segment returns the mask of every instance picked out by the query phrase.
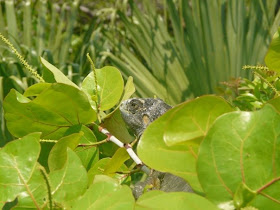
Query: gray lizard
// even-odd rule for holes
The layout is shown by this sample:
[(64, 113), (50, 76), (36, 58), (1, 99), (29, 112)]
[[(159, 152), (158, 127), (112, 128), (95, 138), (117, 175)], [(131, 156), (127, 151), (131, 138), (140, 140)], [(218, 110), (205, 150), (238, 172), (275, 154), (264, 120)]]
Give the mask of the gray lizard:
[[(139, 138), (150, 123), (162, 115), (168, 110), (173, 108), (160, 99), (146, 98), (147, 99), (137, 98), (133, 98), (123, 101), (120, 106), (120, 111), (123, 119), (127, 125), (135, 134)], [(180, 191), (189, 192), (193, 192), (193, 191), (189, 184), (185, 180), (180, 177), (173, 175), (169, 173), (163, 173), (158, 171), (154, 171), (144, 182), (139, 182), (135, 184), (133, 191), (135, 198), (138, 198), (143, 192), (147, 186), (151, 186), (148, 190), (155, 190), (153, 189), (161, 190), (167, 192), (176, 192)]]

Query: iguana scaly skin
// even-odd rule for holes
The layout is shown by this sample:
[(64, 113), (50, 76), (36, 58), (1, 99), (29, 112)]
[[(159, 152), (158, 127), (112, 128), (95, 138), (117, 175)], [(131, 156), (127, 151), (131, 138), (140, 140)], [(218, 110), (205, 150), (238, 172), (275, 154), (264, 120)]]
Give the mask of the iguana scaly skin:
[[(160, 99), (146, 98), (147, 99), (137, 98), (133, 98), (122, 102), (120, 106), (120, 111), (123, 119), (129, 128), (134, 132), (137, 137), (140, 137), (148, 125), (153, 121), (162, 115), (168, 110), (173, 108)], [(189, 184), (185, 180), (180, 177), (173, 175), (169, 173), (163, 173), (158, 171), (154, 171), (144, 182), (139, 182), (135, 184), (133, 191), (135, 198), (138, 198), (148, 186), (148, 190), (161, 190), (167, 192), (176, 192), (180, 191), (189, 192), (193, 192), (193, 191)]]
[(156, 119), (163, 114), (172, 107), (160, 99), (147, 98), (147, 99), (136, 98), (132, 98), (122, 102), (120, 106), (121, 115), (125, 122), (132, 131), (139, 137), (150, 123)]

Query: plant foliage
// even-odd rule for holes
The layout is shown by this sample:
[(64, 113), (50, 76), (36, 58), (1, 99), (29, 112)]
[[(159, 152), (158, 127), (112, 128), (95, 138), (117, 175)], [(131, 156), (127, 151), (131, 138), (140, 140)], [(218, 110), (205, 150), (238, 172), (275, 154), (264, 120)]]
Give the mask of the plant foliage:
[[(5, 144), (0, 150), (0, 208), (27, 209), (153, 209), (185, 209), (279, 209), (280, 205), (279, 187), (280, 183), (279, 165), (280, 103), (277, 87), (268, 74), (264, 77), (266, 70), (272, 71), (269, 66), (279, 67), (270, 58), (280, 53), (280, 49), (273, 40), (266, 59), (268, 69), (256, 68), (260, 80), (256, 84), (266, 84), (269, 88), (261, 94), (266, 95), (271, 89), (275, 94), (268, 95), (257, 111), (240, 111), (220, 97), (211, 95), (202, 96), (175, 106), (148, 126), (136, 146), (139, 156), (147, 166), (159, 171), (171, 173), (184, 179), (190, 184), (194, 192), (174, 192), (168, 193), (156, 190), (145, 191), (138, 200), (134, 199), (131, 187), (146, 175), (134, 168), (136, 164), (130, 160), (126, 148), (117, 148), (108, 142), (113, 134), (124, 142), (131, 142), (131, 138), (120, 116), (118, 108), (121, 102), (131, 96), (135, 90), (132, 77), (128, 78), (125, 86), (118, 68), (109, 65), (99, 69), (92, 66), (93, 71), (86, 76), (80, 86), (74, 83), (58, 69), (43, 58), (40, 59), (44, 68), (44, 82), (34, 84), (21, 93), (14, 89), (10, 90), (3, 103), (8, 130), (16, 139)], [(110, 134), (102, 132), (101, 124), (109, 130)], [(277, 73), (273, 71), (275, 80), (278, 78)]]

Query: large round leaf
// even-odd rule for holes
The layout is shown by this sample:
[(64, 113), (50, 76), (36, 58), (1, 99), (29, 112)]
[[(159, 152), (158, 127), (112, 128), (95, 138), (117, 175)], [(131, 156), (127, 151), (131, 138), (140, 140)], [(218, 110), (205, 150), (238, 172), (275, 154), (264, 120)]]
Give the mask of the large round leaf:
[(33, 174), (36, 169), (37, 161), (40, 151), (40, 145), (39, 143), (40, 133), (34, 133), (26, 136), (21, 139), (13, 141), (5, 145), (5, 147), (0, 150), (0, 206), (2, 206), (4, 202), (10, 202), (14, 200), (20, 193), (24, 193), (26, 196), (33, 197), (33, 207), (41, 206), (42, 199), (39, 202), (36, 192), (33, 192), (35, 183), (35, 189), (41, 184), (38, 182), (34, 183), (31, 179)]
[(135, 206), (135, 210), (154, 209), (165, 209), (180, 210), (185, 209), (206, 210), (204, 209), (211, 210), (217, 210), (217, 206), (216, 208), (211, 202), (204, 198), (193, 193), (178, 192), (166, 193), (159, 191), (151, 191), (142, 195), (137, 201)]
[(76, 148), (79, 143), (81, 138), (83, 135), (83, 133), (79, 132), (81, 133), (75, 133), (64, 137), (59, 140), (52, 148), (52, 149), (49, 154), (48, 158), (48, 162), (49, 170), (52, 171), (60, 169), (63, 167), (67, 159), (67, 149), (68, 147), (73, 150)]
[[(122, 76), (120, 72), (117, 68), (111, 66), (107, 66), (100, 69), (95, 69), (96, 73), (96, 80), (95, 82), (94, 73), (92, 72), (85, 78), (82, 84), (82, 88), (90, 97), (93, 101), (92, 100), (92, 105), (95, 106), (94, 101), (98, 101), (99, 110), (107, 110), (111, 108), (118, 103), (122, 95), (124, 88), (124, 82)], [(96, 90), (96, 82), (97, 80), (97, 93)]]
[(145, 131), (139, 143), (137, 150), (140, 157), (147, 165), (157, 170), (174, 174), (182, 177), (188, 181), (194, 190), (201, 191), (200, 184), (197, 177), (196, 168), (197, 154), (200, 141), (206, 134), (215, 119), (219, 116), (225, 113), (233, 110), (227, 102), (220, 97), (210, 96), (204, 96), (182, 104), (168, 111), (162, 116), (150, 125)]
[(55, 202), (61, 203), (69, 201), (74, 199), (81, 195), (85, 192), (88, 182), (87, 173), (80, 160), (78, 156), (69, 148), (67, 148), (67, 159), (65, 164), (63, 168), (62, 169), (50, 172), (49, 177), (51, 185), (51, 189), (52, 191), (51, 193)]
[(196, 168), (196, 161), (199, 144), (183, 144), (171, 146), (167, 146), (164, 141), (163, 138), (166, 122), (169, 119), (164, 115), (149, 125), (143, 134), (138, 145), (137, 150), (139, 156), (142, 161), (150, 167), (159, 171), (165, 172), (169, 172), (173, 174), (181, 177), (188, 181), (192, 188), (198, 191), (202, 190), (199, 182), (197, 177)]
[[(239, 207), (249, 204), (261, 209), (280, 209), (279, 181), (280, 177), (280, 115), (269, 104), (261, 110), (256, 112), (234, 112), (226, 114), (217, 119), (203, 141), (200, 148), (198, 162), (198, 174), (200, 182), (208, 198), (218, 204), (229, 202), (234, 199), (239, 201), (235, 203)], [(242, 195), (244, 196), (241, 200)]]
[[(7, 122), (7, 127), (12, 134), (17, 137), (21, 137), (32, 132), (42, 132), (42, 138), (57, 139), (61, 138), (67, 129), (73, 125), (80, 124), (88, 124), (92, 122), (96, 119), (96, 114), (91, 107), (87, 97), (83, 91), (68, 85), (55, 83), (55, 84), (40, 83), (30, 87), (26, 92), (24, 96), (14, 90), (9, 93), (5, 99), (3, 105)], [(27, 99), (31, 96), (36, 96), (33, 100)]]
[(227, 112), (233, 111), (233, 109), (225, 100), (220, 97), (212, 96), (203, 96), (191, 101), (183, 103), (166, 113), (166, 118), (168, 118), (165, 125), (164, 138), (165, 143), (169, 146), (180, 143), (190, 140), (197, 139), (204, 137), (215, 119), (219, 116)]
[(84, 167), (88, 170), (92, 167), (91, 166), (95, 164), (99, 159), (99, 151), (98, 147), (89, 146), (89, 144), (91, 144), (97, 142), (96, 136), (94, 135), (93, 131), (86, 126), (79, 124), (81, 125), (76, 125), (71, 127), (66, 131), (65, 136), (75, 133), (83, 132), (83, 135), (79, 143), (85, 145), (74, 148), (76, 149), (74, 150), (81, 160)]

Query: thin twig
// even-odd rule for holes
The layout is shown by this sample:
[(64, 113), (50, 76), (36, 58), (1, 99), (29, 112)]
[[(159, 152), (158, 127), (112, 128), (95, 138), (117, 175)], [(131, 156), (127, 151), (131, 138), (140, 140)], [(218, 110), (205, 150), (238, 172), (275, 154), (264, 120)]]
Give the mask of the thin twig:
[(120, 147), (121, 147), (125, 148), (129, 155), (134, 161), (140, 169), (144, 172), (148, 174), (150, 174), (151, 170), (144, 164), (132, 149), (131, 145), (129, 144), (125, 144), (119, 140), (114, 136), (106, 129), (100, 126), (98, 126), (98, 130), (102, 133), (106, 135), (108, 140), (114, 143)]

